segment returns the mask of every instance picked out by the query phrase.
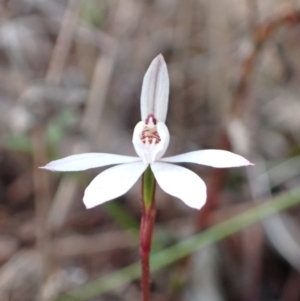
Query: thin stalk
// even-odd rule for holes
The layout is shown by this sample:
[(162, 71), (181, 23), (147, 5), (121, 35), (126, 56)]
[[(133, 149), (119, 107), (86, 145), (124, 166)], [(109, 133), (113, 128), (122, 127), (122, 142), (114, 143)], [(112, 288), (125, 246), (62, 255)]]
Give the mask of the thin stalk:
[(155, 193), (155, 179), (150, 167), (149, 166), (143, 175), (142, 184), (142, 194), (143, 198), (142, 203), (142, 215), (140, 231), (140, 246), (141, 266), (141, 270), (142, 274), (141, 278), (142, 300), (145, 301), (150, 301), (150, 283), (151, 281), (150, 276), (149, 255), (150, 257), (152, 237), (155, 220), (156, 213), (156, 209), (154, 197)]
[[(174, 245), (153, 254), (151, 262), (152, 264), (151, 268), (152, 272), (157, 271), (174, 263), (198, 250), (200, 250), (236, 233), (257, 222), (265, 219), (272, 215), (288, 209), (296, 205), (300, 204), (300, 187), (283, 193), (268, 200), (252, 208), (197, 234)], [(83, 301), (97, 298), (126, 284), (140, 277), (140, 270), (139, 262), (138, 261), (122, 269), (111, 273), (99, 279), (81, 286), (56, 298), (55, 301)]]

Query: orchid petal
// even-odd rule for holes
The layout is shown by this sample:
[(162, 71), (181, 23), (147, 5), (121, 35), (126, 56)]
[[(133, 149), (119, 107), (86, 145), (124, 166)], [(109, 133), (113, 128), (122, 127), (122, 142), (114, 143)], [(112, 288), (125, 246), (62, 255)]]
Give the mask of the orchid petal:
[(166, 64), (162, 55), (160, 54), (152, 61), (144, 77), (143, 82), (141, 96), (141, 117), (144, 122), (149, 114), (154, 114), (155, 118), (159, 121), (165, 122), (166, 117), (167, 113), (169, 93), (169, 78)]
[(201, 164), (218, 168), (237, 167), (241, 166), (254, 165), (246, 159), (241, 156), (228, 151), (211, 149), (212, 150), (205, 150), (195, 151), (174, 156), (161, 159), (161, 161), (168, 162), (177, 163), (181, 162)]
[(127, 163), (132, 162), (140, 161), (140, 158), (120, 155), (111, 154), (103, 153), (85, 153), (81, 154), (72, 155), (58, 160), (53, 161), (49, 163), (45, 166), (39, 168), (55, 171), (79, 171), (99, 167), (115, 164)]
[(146, 169), (148, 165), (141, 162), (134, 162), (115, 166), (104, 171), (97, 176), (90, 184), (86, 189), (83, 200), (86, 208), (90, 208), (94, 207), (103, 203), (114, 199), (126, 193), (135, 183)]
[(153, 164), (151, 164), (151, 168), (157, 181), (159, 185), (165, 192), (182, 200), (187, 206), (194, 208), (199, 209), (205, 204), (206, 198), (206, 186), (202, 179), (198, 175), (191, 171), (185, 168), (167, 163), (156, 162)]

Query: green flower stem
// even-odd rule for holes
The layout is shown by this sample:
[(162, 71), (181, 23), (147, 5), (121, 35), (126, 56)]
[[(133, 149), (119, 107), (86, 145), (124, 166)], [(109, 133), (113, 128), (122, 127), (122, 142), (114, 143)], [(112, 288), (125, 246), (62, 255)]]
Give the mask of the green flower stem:
[(142, 213), (141, 225), (140, 230), (140, 250), (142, 273), (141, 279), (142, 297), (143, 301), (150, 301), (150, 278), (149, 255), (150, 255), (152, 238), (153, 231), (156, 213), (155, 200), (154, 202), (155, 186), (155, 179), (150, 167), (150, 165), (146, 170), (143, 175), (142, 184), (142, 192), (143, 196), (142, 205), (143, 206)]
[(152, 171), (149, 165), (148, 167), (144, 173), (143, 176), (142, 186), (143, 188), (142, 192), (143, 194), (143, 204), (146, 208), (144, 209), (149, 210), (152, 205), (154, 201), (155, 187), (155, 179)]

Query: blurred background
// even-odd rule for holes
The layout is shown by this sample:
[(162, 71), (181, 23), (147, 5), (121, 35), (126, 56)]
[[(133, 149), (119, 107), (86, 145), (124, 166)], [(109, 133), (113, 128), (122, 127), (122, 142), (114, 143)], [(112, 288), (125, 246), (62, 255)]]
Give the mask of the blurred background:
[[(231, 150), (244, 156), (256, 165), (250, 168), (218, 169), (185, 164), (204, 179), (208, 187), (208, 201), (200, 212), (189, 208), (157, 188), (156, 197), (158, 211), (152, 253), (167, 249), (171, 257), (176, 250), (167, 248), (180, 243), (186, 255), (167, 264), (161, 263), (152, 275), (152, 300), (255, 301), (300, 301), (300, 258), (299, 205), (280, 213), (292, 194), (298, 203), (300, 170), (300, 0), (143, 0), (1, 0), (0, 6), (0, 301), (138, 300), (140, 292), (138, 273), (123, 268), (139, 260), (139, 225), (141, 214), (141, 196), (140, 181), (122, 198), (90, 210), (85, 210), (82, 200), (84, 189), (99, 170), (64, 174), (47, 172), (37, 168), (54, 159), (80, 152), (108, 152), (135, 156), (131, 141), (133, 128), (140, 119), (139, 100), (143, 76), (153, 58), (161, 52), (168, 65), (171, 86), (167, 122), (171, 135), (171, 142), (167, 154), (172, 155), (200, 149), (215, 148)], [(225, 223), (221, 235), (209, 230), (218, 224), (245, 212), (258, 222), (245, 228), (247, 220), (240, 217), (234, 224), (236, 229), (230, 237)], [(274, 214), (260, 221), (260, 213), (252, 208), (266, 201)], [(185, 239), (203, 234), (192, 252), (185, 243)], [(277, 203), (278, 197), (283, 197), (285, 202)], [(105, 278), (115, 272), (115, 278)]]

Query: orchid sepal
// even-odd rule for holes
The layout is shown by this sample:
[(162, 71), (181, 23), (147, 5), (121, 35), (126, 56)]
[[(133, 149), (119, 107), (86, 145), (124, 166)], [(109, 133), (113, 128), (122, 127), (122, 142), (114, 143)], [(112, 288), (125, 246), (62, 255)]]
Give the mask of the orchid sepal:
[(83, 201), (85, 205), (88, 209), (104, 203), (108, 201), (112, 200), (126, 193), (135, 183), (140, 177), (146, 169), (148, 165), (140, 161), (136, 162), (117, 165), (108, 169), (107, 169), (94, 178), (94, 179), (89, 185), (86, 189), (84, 194)]
[(153, 114), (159, 122), (165, 122), (168, 108), (169, 90), (169, 78), (168, 73), (167, 66), (163, 57), (160, 53), (151, 63), (144, 77), (143, 82), (141, 96), (141, 118), (144, 122), (149, 114)]
[(241, 156), (225, 150), (210, 149), (206, 150), (200, 150), (186, 153), (177, 155), (175, 156), (167, 157), (160, 160), (164, 162), (177, 163), (192, 163), (210, 166), (213, 167), (218, 168), (239, 167), (243, 166), (254, 165), (249, 161)]
[(62, 172), (71, 171), (69, 172), (76, 171), (80, 171), (100, 167), (117, 164), (127, 163), (139, 161), (140, 159), (139, 157), (135, 157), (120, 155), (105, 153), (85, 153), (81, 154), (77, 154), (69, 156), (56, 160), (52, 161), (44, 166), (38, 168), (53, 171), (58, 171)]

